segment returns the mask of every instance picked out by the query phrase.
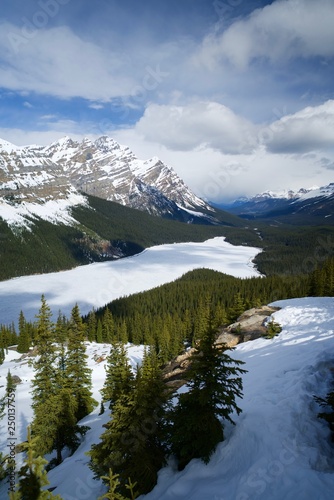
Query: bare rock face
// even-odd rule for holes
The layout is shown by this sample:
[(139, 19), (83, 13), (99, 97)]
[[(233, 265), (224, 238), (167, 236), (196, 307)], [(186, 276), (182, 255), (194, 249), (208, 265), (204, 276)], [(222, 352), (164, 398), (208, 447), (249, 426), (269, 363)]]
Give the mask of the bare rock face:
[(266, 305), (258, 308), (253, 308), (244, 312), (237, 320), (236, 322), (220, 330), (216, 343), (219, 344), (226, 344), (227, 347), (233, 347), (239, 343), (257, 339), (265, 335), (267, 330), (265, 324), (268, 317), (280, 308)]
[(187, 381), (182, 378), (189, 367), (191, 355), (196, 351), (193, 347), (186, 352), (178, 356), (171, 361), (164, 367), (163, 372), (163, 377), (166, 383), (166, 385), (174, 389), (181, 387)]

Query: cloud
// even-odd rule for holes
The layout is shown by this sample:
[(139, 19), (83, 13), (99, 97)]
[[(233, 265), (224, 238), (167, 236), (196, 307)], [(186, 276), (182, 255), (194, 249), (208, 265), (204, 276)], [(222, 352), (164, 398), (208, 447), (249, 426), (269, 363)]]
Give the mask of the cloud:
[(249, 121), (237, 115), (229, 108), (216, 102), (199, 101), (183, 106), (151, 104), (147, 107), (143, 116), (136, 125), (136, 130), (144, 136), (146, 140), (162, 144), (170, 149), (187, 151), (203, 147), (215, 149), (225, 153), (236, 154), (249, 152), (253, 150), (256, 144), (256, 127)]
[(1, 23), (0, 28), (0, 51), (2, 63), (0, 67), (0, 79), (2, 87), (21, 92), (34, 92), (51, 95), (63, 98), (82, 97), (92, 100), (109, 100), (114, 96), (129, 95), (137, 81), (131, 75), (130, 69), (118, 52), (104, 48), (84, 40), (75, 34), (68, 27), (60, 27), (37, 30), (28, 38), (26, 32), (9, 23)]
[(89, 103), (89, 108), (96, 110), (100, 110), (104, 108), (104, 105), (103, 104), (95, 103), (91, 103), (90, 105)]
[(300, 111), (292, 115), (288, 115), (275, 122), (268, 127), (265, 142), (268, 151), (275, 153), (295, 153), (299, 154), (312, 151), (327, 150), (333, 150), (334, 146), (334, 100), (329, 100), (323, 104), (315, 107), (307, 107)]
[(334, 57), (334, 3), (330, 0), (319, 0), (315, 2), (311, 0), (279, 0), (255, 11), (245, 19), (235, 21), (232, 25), (222, 32), (216, 30), (204, 39), (200, 50), (197, 56), (197, 60), (210, 67), (214, 66), (222, 60), (226, 60), (236, 67), (243, 70), (253, 61), (259, 58), (263, 58), (272, 62), (292, 60), (297, 57), (308, 58), (319, 56), (325, 58)]

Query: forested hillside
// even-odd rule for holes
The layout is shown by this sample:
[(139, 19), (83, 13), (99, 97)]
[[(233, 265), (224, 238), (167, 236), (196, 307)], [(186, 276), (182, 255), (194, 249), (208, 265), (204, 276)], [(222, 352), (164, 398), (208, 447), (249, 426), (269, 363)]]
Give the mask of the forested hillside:
[(225, 224), (229, 224), (238, 221), (237, 217), (226, 214), (226, 221), (217, 226), (190, 224), (168, 220), (155, 216), (111, 202), (94, 197), (89, 197), (90, 207), (77, 207), (72, 210), (72, 215), (77, 222), (74, 226), (53, 223), (40, 219), (32, 219), (30, 228), (20, 227), (9, 227), (7, 223), (0, 219), (0, 280), (24, 275), (57, 271), (71, 268), (81, 264), (85, 264), (118, 258), (135, 254), (150, 246), (166, 243), (193, 241), (203, 241), (211, 237), (224, 235)]

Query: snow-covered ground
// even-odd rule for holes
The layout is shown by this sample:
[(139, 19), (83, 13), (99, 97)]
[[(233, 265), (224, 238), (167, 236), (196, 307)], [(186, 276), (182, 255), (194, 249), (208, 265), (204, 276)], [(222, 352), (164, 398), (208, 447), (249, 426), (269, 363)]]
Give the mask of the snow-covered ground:
[[(334, 488), (334, 449), (329, 440), (329, 431), (325, 422), (317, 418), (318, 407), (313, 400), (313, 395), (324, 396), (329, 390), (334, 368), (334, 298), (303, 298), (276, 302), (282, 309), (274, 314), (274, 318), (283, 326), (282, 332), (272, 340), (261, 339), (239, 345), (231, 354), (233, 358), (243, 360), (248, 373), (244, 375), (244, 397), (239, 403), (243, 411), (239, 417), (235, 416), (236, 426), (226, 425), (226, 440), (219, 445), (210, 462), (207, 466), (199, 460), (194, 460), (181, 472), (176, 471), (172, 464), (160, 472), (158, 483), (154, 490), (142, 499), (152, 500), (332, 500)], [(91, 426), (82, 444), (72, 457), (67, 458), (61, 465), (49, 473), (50, 484), (64, 500), (96, 500), (103, 491), (101, 483), (93, 480), (91, 471), (87, 466), (88, 458), (85, 454), (103, 431), (102, 425), (108, 420), (108, 411), (99, 417), (98, 408), (81, 422)], [(24, 429), (31, 419), (31, 411), (29, 403), (29, 383), (32, 377), (31, 369), (23, 362), (14, 362), (19, 356), (15, 353), (10, 353), (0, 368), (0, 385), (4, 385), (7, 369), (20, 376), (23, 382), (18, 386), (16, 398), (18, 433), (18, 439), (24, 438)], [(94, 362), (94, 354), (108, 354), (109, 346), (92, 344), (88, 346), (89, 363), (93, 370), (94, 395), (99, 401), (99, 393), (104, 377), (104, 363)], [(133, 367), (142, 358), (142, 347), (130, 347), (129, 353)], [(7, 428), (5, 419), (1, 424), (2, 450), (5, 445)], [(6, 485), (0, 489), (0, 498), (5, 498)]]
[(244, 397), (239, 403), (244, 412), (235, 419), (237, 426), (227, 425), (226, 440), (219, 445), (208, 466), (195, 459), (181, 472), (175, 472), (172, 467), (166, 468), (160, 473), (158, 485), (151, 493), (145, 496), (145, 500), (269, 500), (332, 500), (334, 489), (334, 447), (329, 442), (328, 425), (316, 417), (319, 407), (313, 402), (313, 395), (325, 396), (333, 382), (334, 358), (334, 298), (304, 298), (275, 302), (281, 309), (272, 316), (283, 326), (282, 332), (272, 340), (262, 339), (239, 345), (232, 354), (233, 358), (245, 361), (248, 372), (244, 377)]
[(39, 275), (27, 276), (0, 282), (0, 323), (7, 324), (17, 320), (21, 309), (27, 320), (33, 320), (40, 307), (40, 298), (43, 293), (49, 305), (57, 315), (59, 308), (67, 316), (77, 301), (83, 315), (87, 313), (93, 308), (98, 308), (119, 297), (146, 290), (177, 279), (183, 274), (196, 268), (205, 267), (239, 277), (250, 277), (259, 275), (251, 262), (262, 249), (252, 247), (234, 246), (226, 242), (223, 237), (217, 237), (201, 243), (186, 243), (163, 245), (152, 247), (137, 255), (116, 261), (92, 264), (78, 267), (68, 271)]

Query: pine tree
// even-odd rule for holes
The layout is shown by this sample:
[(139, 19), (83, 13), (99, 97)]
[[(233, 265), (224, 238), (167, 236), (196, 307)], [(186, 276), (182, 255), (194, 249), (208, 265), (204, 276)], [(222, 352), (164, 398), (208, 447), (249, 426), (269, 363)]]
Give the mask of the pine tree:
[(19, 323), (19, 334), (18, 341), (17, 352), (21, 353), (25, 353), (29, 351), (30, 344), (29, 331), (28, 326), (27, 324), (22, 309), (20, 312), (18, 325)]
[(208, 297), (204, 299), (200, 299), (196, 313), (194, 323), (193, 335), (192, 340), (192, 345), (194, 348), (201, 339), (207, 330), (209, 325), (210, 311), (210, 301)]
[(236, 402), (236, 397), (242, 397), (242, 380), (240, 375), (246, 372), (238, 366), (243, 362), (234, 360), (225, 353), (220, 351), (214, 343), (215, 337), (214, 331), (210, 326), (191, 359), (191, 368), (187, 374), (188, 382), (188, 392), (180, 394), (178, 403), (171, 412), (172, 429), (171, 434), (171, 447), (179, 462), (179, 469), (183, 469), (193, 458), (201, 458), (204, 462), (208, 462), (218, 443), (224, 439), (224, 426), (219, 419), (222, 419), (234, 423), (230, 415), (234, 410), (238, 415), (241, 411)]
[(244, 300), (240, 293), (238, 292), (234, 297), (233, 303), (232, 307), (228, 310), (229, 320), (231, 322), (236, 321), (237, 319), (247, 308)]
[(78, 304), (72, 310), (68, 335), (68, 347), (66, 361), (66, 367), (65, 374), (67, 382), (67, 386), (72, 392), (77, 402), (76, 420), (78, 421), (91, 412), (98, 403), (93, 399), (91, 389), (92, 384), (91, 379), (91, 371), (88, 367), (86, 349), (84, 342), (85, 338), (85, 328), (80, 315)]
[[(55, 332), (54, 326), (51, 322), (51, 312), (42, 296), (42, 305), (38, 318), (36, 338), (39, 356), (34, 362), (35, 372), (35, 377), (33, 381), (33, 400), (34, 418), (32, 424), (32, 431), (36, 439), (36, 450), (41, 456), (56, 449), (56, 465), (62, 462), (62, 450), (66, 446), (73, 452), (79, 443), (78, 435), (86, 430), (76, 425), (79, 418), (79, 404), (85, 405), (82, 401), (83, 395), (75, 392), (80, 384), (84, 384), (80, 377), (84, 370), (85, 352), (81, 353), (77, 359), (78, 369), (78, 381), (69, 371), (67, 355), (65, 357), (65, 340), (66, 330), (63, 318), (59, 315)], [(72, 326), (76, 333), (81, 329), (80, 317), (76, 308), (73, 313)], [(53, 342), (54, 337), (60, 342), (60, 354), (56, 353), (56, 348)], [(80, 334), (83, 335), (83, 327)]]
[(41, 489), (49, 484), (45, 467), (48, 462), (37, 454), (35, 447), (36, 439), (31, 437), (31, 432), (28, 426), (28, 432), (27, 441), (24, 446), (26, 451), (26, 457), (23, 465), (19, 472), (20, 479), (18, 491), (11, 496), (10, 498), (17, 500), (62, 500), (59, 495), (54, 496), (52, 493), (47, 490), (43, 490)]
[(97, 322), (96, 335), (96, 342), (99, 343), (103, 343), (103, 332), (102, 323), (100, 319), (99, 318)]
[(80, 443), (79, 435), (83, 435), (88, 428), (77, 425), (76, 413), (78, 405), (76, 400), (70, 389), (64, 387), (60, 387), (56, 394), (52, 395), (45, 403), (36, 409), (33, 424), (33, 431), (36, 438), (36, 448), (41, 456), (42, 455), (56, 451), (55, 465), (59, 465), (62, 461), (62, 450), (66, 447), (73, 453)]
[(5, 352), (4, 347), (1, 346), (0, 349), (0, 365), (2, 365), (5, 359)]
[(107, 359), (106, 368), (106, 377), (103, 389), (101, 391), (103, 397), (103, 401), (110, 401), (110, 405), (109, 408), (112, 409), (117, 400), (124, 394), (128, 394), (133, 390), (134, 382), (134, 377), (128, 359), (126, 350), (123, 344), (115, 342), (111, 348), (110, 353)]
[(102, 320), (102, 336), (103, 342), (107, 343), (111, 343), (114, 337), (114, 328), (115, 330), (113, 317), (112, 315), (109, 308), (107, 307), (104, 312)]
[(87, 322), (87, 337), (89, 342), (92, 342), (96, 341), (96, 330), (97, 328), (96, 315), (94, 310), (89, 312)]
[(55, 392), (56, 388), (56, 374), (55, 361), (57, 357), (56, 353), (56, 349), (53, 342), (54, 336), (54, 326), (51, 320), (52, 315), (49, 307), (47, 304), (44, 296), (41, 297), (41, 307), (37, 319), (35, 338), (35, 344), (37, 348), (38, 354), (33, 363), (35, 375), (32, 383), (33, 387), (32, 396), (32, 406), (35, 410), (39, 405), (43, 405)]
[(101, 442), (93, 446), (90, 452), (91, 459), (90, 466), (95, 473), (97, 477), (107, 474), (110, 468), (119, 475), (120, 481), (119, 492), (125, 495), (127, 479), (129, 477), (136, 482), (139, 493), (146, 493), (152, 489), (156, 483), (158, 470), (164, 465), (166, 452), (164, 444), (164, 422), (165, 406), (169, 396), (164, 385), (160, 371), (158, 367), (156, 354), (145, 356), (142, 368), (138, 370), (135, 390), (118, 398), (113, 406), (112, 419), (109, 423), (107, 429), (101, 436)]
[(108, 476), (102, 476), (101, 479), (108, 483), (108, 491), (105, 495), (101, 496), (98, 500), (105, 500), (103, 499), (110, 500), (135, 500), (138, 495), (135, 491), (136, 483), (133, 484), (129, 478), (129, 483), (125, 485), (126, 490), (127, 489), (130, 496), (126, 497), (117, 492), (117, 488), (119, 487), (120, 483), (118, 474), (113, 474), (112, 469), (109, 469), (109, 473)]

